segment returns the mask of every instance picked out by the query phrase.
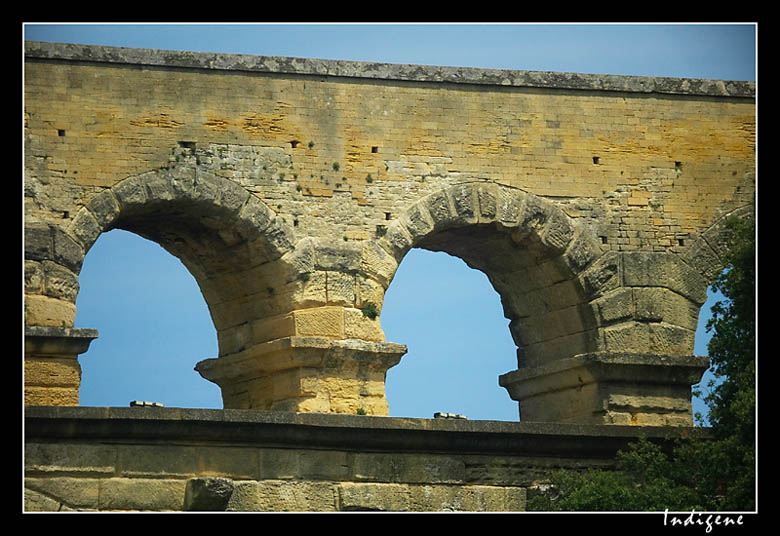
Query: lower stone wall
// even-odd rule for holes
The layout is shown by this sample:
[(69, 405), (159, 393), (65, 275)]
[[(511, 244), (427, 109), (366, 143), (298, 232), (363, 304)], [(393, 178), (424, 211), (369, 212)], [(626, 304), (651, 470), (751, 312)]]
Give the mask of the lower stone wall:
[(283, 413), (248, 410), (203, 410), (143, 407), (121, 408), (25, 407), (25, 511), (273, 511), (335, 512), (340, 511), (481, 511), (524, 511), (527, 499), (554, 468), (608, 467), (616, 452), (641, 436), (663, 442), (680, 434), (681, 428), (528, 423), (447, 419), (412, 419), (351, 415)]

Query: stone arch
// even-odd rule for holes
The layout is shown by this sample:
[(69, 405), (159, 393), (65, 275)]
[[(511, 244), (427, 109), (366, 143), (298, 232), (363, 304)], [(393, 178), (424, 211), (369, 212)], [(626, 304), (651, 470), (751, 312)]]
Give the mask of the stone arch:
[(727, 266), (726, 256), (733, 245), (733, 231), (728, 228), (728, 223), (732, 218), (743, 219), (753, 219), (755, 215), (755, 209), (753, 205), (747, 205), (732, 210), (716, 218), (714, 222), (705, 229), (693, 237), (692, 243), (687, 247), (681, 247), (680, 257), (690, 266), (703, 276), (708, 287), (714, 280)]
[(460, 258), (469, 266), (484, 272), (499, 295), (514, 340), (518, 347), (518, 367), (533, 367), (599, 349), (599, 333), (596, 315), (590, 305), (586, 285), (587, 271), (603, 254), (601, 245), (590, 229), (576, 223), (552, 202), (518, 189), (490, 182), (474, 182), (455, 185), (429, 194), (411, 206), (391, 224), (379, 242), (399, 264), (407, 252), (414, 247), (445, 252)]
[[(79, 275), (85, 256), (102, 233), (116, 228), (127, 230), (157, 243), (180, 260), (196, 280), (207, 304), (218, 335), (220, 354), (229, 353), (252, 343), (251, 323), (255, 318), (275, 314), (287, 308), (286, 293), (270, 297), (268, 289), (287, 285), (290, 271), (280, 258), (294, 250), (294, 232), (266, 204), (240, 185), (198, 167), (195, 158), (185, 158), (183, 162), (124, 179), (94, 196), (74, 215), (67, 226), (48, 222), (33, 222), (25, 225), (25, 313), (27, 325), (73, 330)], [(69, 370), (68, 401), (77, 401), (80, 371), (74, 355), (68, 353)], [(88, 338), (93, 339), (98, 335), (89, 329)], [(53, 335), (46, 335), (46, 341), (52, 340)], [(69, 331), (68, 340), (74, 337)]]
[(568, 217), (555, 203), (515, 188), (489, 182), (472, 182), (454, 185), (424, 196), (390, 225), (379, 243), (398, 263), (413, 246), (448, 253), (463, 259), (468, 265), (484, 272), (499, 295), (518, 351), (518, 369), (499, 376), (499, 382), (518, 403), (521, 420), (609, 424), (691, 425), (691, 389), (707, 367), (707, 359), (690, 356), (698, 311), (706, 296), (706, 285), (702, 296), (701, 276), (673, 252), (624, 252), (607, 250), (588, 225)]
[(268, 269), (273, 265), (282, 265), (280, 258), (294, 250), (294, 231), (262, 201), (237, 183), (201, 169), (192, 162), (185, 162), (125, 179), (95, 196), (79, 211), (66, 231), (81, 247), (84, 257), (101, 233), (116, 228), (127, 230), (157, 243), (181, 261), (196, 280), (208, 306), (218, 334), (220, 354), (233, 352), (237, 348), (251, 343), (250, 323), (257, 317), (275, 314), (285, 309), (286, 304), (270, 295), (269, 289), (286, 285), (287, 269)]
[(172, 166), (125, 179), (92, 198), (77, 214), (67, 230), (82, 245), (85, 255), (101, 233), (116, 228), (128, 230), (157, 242), (199, 273), (207, 274), (221, 271), (216, 256), (209, 257), (198, 244), (198, 240), (206, 240), (210, 246), (216, 246), (220, 251), (229, 250), (240, 255), (239, 260), (251, 264), (260, 264), (274, 260), (293, 249), (294, 238), (292, 228), (282, 222), (266, 204), (246, 189), (232, 181), (185, 164)]

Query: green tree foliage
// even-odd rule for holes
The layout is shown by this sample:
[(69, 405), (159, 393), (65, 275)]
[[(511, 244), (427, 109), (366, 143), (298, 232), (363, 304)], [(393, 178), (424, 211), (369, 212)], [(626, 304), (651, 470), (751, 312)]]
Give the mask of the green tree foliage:
[(527, 509), (539, 511), (740, 511), (750, 511), (755, 509), (755, 266), (755, 226), (752, 220), (733, 220), (728, 223), (732, 244), (727, 268), (716, 280), (712, 286), (726, 298), (712, 307), (713, 315), (706, 328), (714, 334), (708, 347), (714, 381), (704, 399), (709, 409), (710, 434), (693, 433), (677, 438), (666, 451), (662, 446), (643, 439), (618, 454), (614, 470), (558, 471), (551, 476), (549, 489), (529, 499)]
[(729, 222), (733, 244), (728, 267), (713, 283), (714, 289), (722, 293), (726, 301), (716, 303), (712, 309), (713, 315), (706, 328), (714, 333), (708, 347), (713, 372), (717, 380), (704, 399), (708, 407), (710, 423), (715, 440), (701, 449), (709, 464), (717, 469), (718, 498), (714, 506), (724, 510), (754, 509), (756, 402), (755, 396), (756, 352), (755, 327), (756, 317), (755, 266), (756, 268), (755, 225), (753, 220), (734, 220)]
[(560, 470), (552, 475), (549, 491), (530, 498), (528, 502), (528, 510), (547, 511), (660, 511), (667, 508), (673, 511), (688, 511), (705, 509), (694, 484), (696, 470), (690, 471), (681, 457), (668, 455), (659, 445), (644, 439), (630, 445), (628, 449), (618, 453), (615, 470), (600, 470), (580, 471)]

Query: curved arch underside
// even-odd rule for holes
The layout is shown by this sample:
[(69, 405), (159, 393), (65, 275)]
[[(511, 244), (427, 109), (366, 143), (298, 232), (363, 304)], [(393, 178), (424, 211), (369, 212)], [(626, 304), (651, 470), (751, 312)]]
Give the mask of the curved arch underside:
[[(116, 228), (132, 232), (157, 243), (170, 253), (180, 259), (196, 280), (208, 305), (217, 331), (247, 320), (230, 318), (220, 311), (237, 300), (249, 301), (252, 294), (267, 293), (271, 283), (257, 276), (262, 267), (277, 260), (293, 248), (294, 239), (291, 228), (282, 221), (258, 198), (233, 181), (202, 171), (191, 161), (126, 179), (92, 199), (75, 218), (70, 230), (83, 244), (86, 253), (101, 232)], [(268, 307), (274, 307), (263, 301), (253, 300)]]
[(518, 366), (533, 366), (595, 350), (597, 346), (597, 324), (580, 276), (601, 254), (600, 245), (588, 230), (580, 227), (550, 202), (517, 189), (489, 183), (471, 183), (456, 186), (431, 194), (413, 206), (390, 227), (385, 247), (399, 258), (412, 247), (444, 252), (462, 259), (468, 266), (484, 272), (500, 296), (506, 318), (510, 320), (510, 330), (518, 349)]

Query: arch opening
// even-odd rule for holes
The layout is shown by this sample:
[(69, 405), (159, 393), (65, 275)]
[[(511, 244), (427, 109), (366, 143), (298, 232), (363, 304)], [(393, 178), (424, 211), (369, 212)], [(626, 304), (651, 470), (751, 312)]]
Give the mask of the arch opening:
[[(709, 342), (712, 337), (712, 333), (707, 331), (706, 327), (708, 322), (712, 317), (712, 306), (717, 302), (726, 299), (721, 293), (715, 291), (713, 287), (709, 287), (707, 293), (707, 299), (700, 310), (697, 328), (695, 333), (694, 352), (696, 355), (705, 356), (709, 356), (708, 346)], [(708, 426), (709, 422), (708, 414), (709, 410), (703, 396), (710, 390), (709, 383), (717, 380), (712, 371), (708, 369), (704, 374), (700, 382), (693, 387), (692, 408), (695, 417), (694, 424), (704, 426)]]
[(417, 248), (409, 252), (400, 266), (385, 296), (382, 319), (383, 328), (389, 340), (403, 341), (409, 349), (405, 357), (387, 373), (386, 392), (391, 416), (430, 418), (437, 412), (465, 415), (469, 419), (514, 421), (518, 419), (517, 405), (497, 383), (497, 376), (516, 366), (515, 346), (509, 333), (499, 298), (484, 274), (467, 266), (462, 260), (444, 253)]
[(589, 283), (587, 271), (603, 253), (591, 230), (575, 225), (567, 215), (549, 201), (513, 188), (484, 182), (475, 182), (456, 185), (430, 194), (413, 205), (388, 227), (388, 232), (381, 240), (384, 248), (396, 257), (398, 264), (415, 248), (444, 253), (457, 258), (486, 277), (486, 282), (499, 297), (504, 318), (508, 320), (515, 359), (494, 381), (508, 390), (512, 400), (520, 400), (512, 379), (507, 383), (504, 379), (523, 370), (528, 374), (558, 362), (600, 350), (597, 313), (590, 302), (594, 292), (585, 288)]
[(500, 297), (504, 317), (509, 320), (509, 329), (517, 349), (517, 367), (523, 368), (540, 366), (551, 362), (594, 350), (596, 325), (580, 284), (561, 256), (562, 251), (542, 243), (538, 235), (525, 229), (513, 229), (494, 224), (478, 224), (445, 230), (426, 236), (417, 246), (432, 251), (440, 251), (461, 259), (470, 267), (483, 273)]
[[(293, 248), (292, 230), (260, 200), (237, 183), (198, 169), (196, 159), (191, 158), (180, 164), (126, 179), (97, 195), (79, 212), (68, 230), (88, 252), (103, 233), (114, 230), (127, 231), (158, 245), (181, 262), (180, 266), (196, 284), (197, 294), (205, 303), (212, 323), (205, 331), (216, 331), (218, 356), (238, 353), (257, 343), (252, 323), (285, 310), (288, 304), (292, 269), (280, 259)], [(194, 358), (193, 366), (210, 357), (206, 346)]]
[(77, 299), (77, 324), (98, 328), (100, 336), (81, 358), (82, 378), (79, 399), (82, 406), (126, 406), (132, 401), (158, 402), (167, 406), (205, 408), (222, 408), (222, 402), (218, 387), (201, 378), (194, 370), (196, 361), (216, 351), (217, 337), (205, 302), (193, 277), (180, 262), (157, 245), (135, 234), (118, 229), (103, 234), (87, 255), (80, 276), (81, 290)]

